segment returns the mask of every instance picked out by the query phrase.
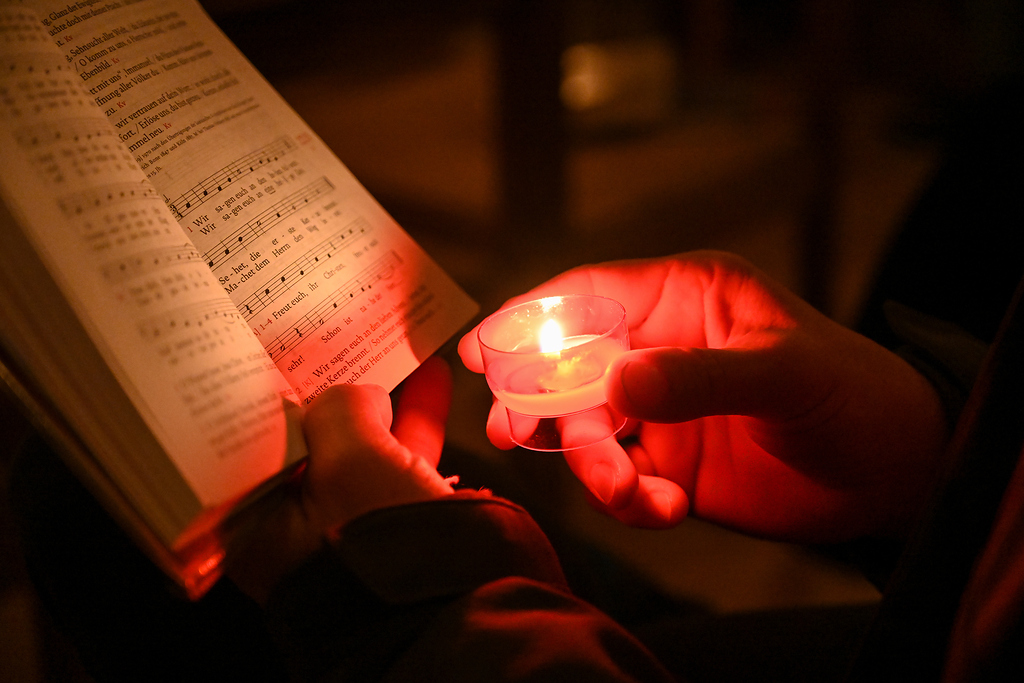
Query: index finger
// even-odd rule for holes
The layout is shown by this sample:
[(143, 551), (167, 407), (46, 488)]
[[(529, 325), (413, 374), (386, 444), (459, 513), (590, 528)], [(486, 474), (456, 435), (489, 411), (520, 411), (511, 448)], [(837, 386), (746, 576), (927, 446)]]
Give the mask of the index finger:
[(437, 467), (443, 447), (445, 428), (451, 401), (452, 379), (450, 370), (446, 362), (438, 356), (431, 356), (403, 382), (391, 431), (397, 440), (414, 454), (424, 459), (433, 467)]

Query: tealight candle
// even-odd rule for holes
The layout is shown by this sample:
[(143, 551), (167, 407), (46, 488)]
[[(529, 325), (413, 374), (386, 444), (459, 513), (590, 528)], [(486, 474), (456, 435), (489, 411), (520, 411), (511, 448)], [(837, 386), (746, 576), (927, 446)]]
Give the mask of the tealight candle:
[[(513, 438), (519, 445), (536, 450), (564, 450), (588, 445), (613, 435), (625, 421), (607, 408), (604, 376), (612, 360), (629, 348), (624, 308), (619, 303), (603, 297), (573, 295), (545, 298), (515, 306), (495, 313), (482, 323), (478, 331), (488, 384), (494, 395), (507, 409)], [(596, 409), (602, 413), (596, 421), (591, 415), (584, 420), (581, 416)], [(599, 429), (589, 428), (593, 424), (605, 425)], [(567, 441), (566, 433), (574, 434)]]

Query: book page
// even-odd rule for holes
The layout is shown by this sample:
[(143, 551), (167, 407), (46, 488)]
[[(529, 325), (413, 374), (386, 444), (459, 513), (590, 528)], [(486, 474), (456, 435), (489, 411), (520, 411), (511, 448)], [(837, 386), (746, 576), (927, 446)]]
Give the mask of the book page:
[(5, 65), (7, 138), (3, 157), (14, 156), (33, 170), (5, 180), (5, 200), (28, 230), (110, 364), (204, 505), (220, 503), (290, 462), (287, 399), (307, 403), (334, 384), (372, 381), (390, 390), (473, 316), (476, 306), (401, 229), (223, 35), (194, 0), (27, 0), (5, 4), (5, 32), (16, 57)]
[(473, 316), (477, 307), (389, 216), (215, 26), (194, 0), (139, 0), (101, 3), (109, 11), (96, 15), (97, 5), (81, 0), (76, 3), (53, 3), (46, 29), (61, 46), (87, 91), (115, 127), (118, 136), (189, 236), (199, 258), (211, 271), (300, 399), (307, 403), (333, 384), (373, 382), (390, 390)]
[[(294, 449), (294, 423), (285, 410), (293, 394), (200, 253), (177, 222), (161, 196), (98, 106), (78, 64), (57, 48), (46, 26), (50, 18), (79, 6), (96, 20), (80, 19), (81, 28), (92, 25), (100, 37), (121, 32), (116, 21), (119, 2), (99, 3), (88, 1), (69, 4), (34, 2), (0, 4), (0, 160), (0, 189), (4, 203), (75, 312), (113, 374), (191, 488), (200, 507), (216, 506), (247, 492), (303, 453)], [(130, 452), (109, 453), (100, 448), (96, 456), (130, 495), (140, 497), (140, 509), (147, 509), (146, 497), (172, 496), (173, 482), (153, 480), (141, 455)], [(80, 371), (58, 328), (33, 330), (39, 340), (68, 355), (67, 374)], [(51, 367), (42, 387), (60, 399), (60, 367)], [(31, 282), (24, 282), (27, 293), (18, 304), (27, 310), (32, 306)], [(175, 531), (172, 524), (159, 530), (164, 536)], [(148, 490), (133, 490), (141, 481)], [(188, 508), (188, 501), (170, 500)], [(103, 405), (89, 407), (102, 413)]]

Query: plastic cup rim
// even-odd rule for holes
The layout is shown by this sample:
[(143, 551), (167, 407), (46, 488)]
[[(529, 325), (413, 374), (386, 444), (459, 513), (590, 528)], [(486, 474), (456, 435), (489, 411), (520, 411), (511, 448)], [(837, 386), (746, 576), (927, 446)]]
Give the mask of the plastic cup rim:
[(541, 297), (527, 301), (496, 311), (485, 318), (477, 328), (476, 336), (479, 344), (494, 352), (502, 354), (538, 354), (543, 353), (535, 350), (527, 351), (501, 349), (485, 342), (482, 336), (485, 327), (497, 317), (508, 314), (516, 309), (537, 305), (541, 301), (548, 298), (569, 299), (588, 299), (605, 301), (613, 305), (618, 313), (618, 318), (615, 323), (593, 340), (586, 342), (589, 344), (609, 336), (625, 321), (626, 313), (624, 306), (617, 300), (605, 296), (588, 294), (567, 294), (565, 295), (553, 295), (549, 297)]

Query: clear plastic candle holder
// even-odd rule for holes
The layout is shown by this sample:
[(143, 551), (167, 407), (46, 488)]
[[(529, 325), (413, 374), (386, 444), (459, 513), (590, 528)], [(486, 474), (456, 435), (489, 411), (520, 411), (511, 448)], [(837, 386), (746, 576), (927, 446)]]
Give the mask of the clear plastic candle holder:
[(477, 329), (487, 382), (496, 399), (505, 407), (513, 441), (524, 448), (541, 451), (562, 451), (588, 446), (614, 436), (624, 426), (625, 418), (607, 406), (605, 376), (610, 363), (629, 348), (625, 310), (616, 300), (588, 295), (569, 295), (543, 298), (504, 309), (488, 317)]

